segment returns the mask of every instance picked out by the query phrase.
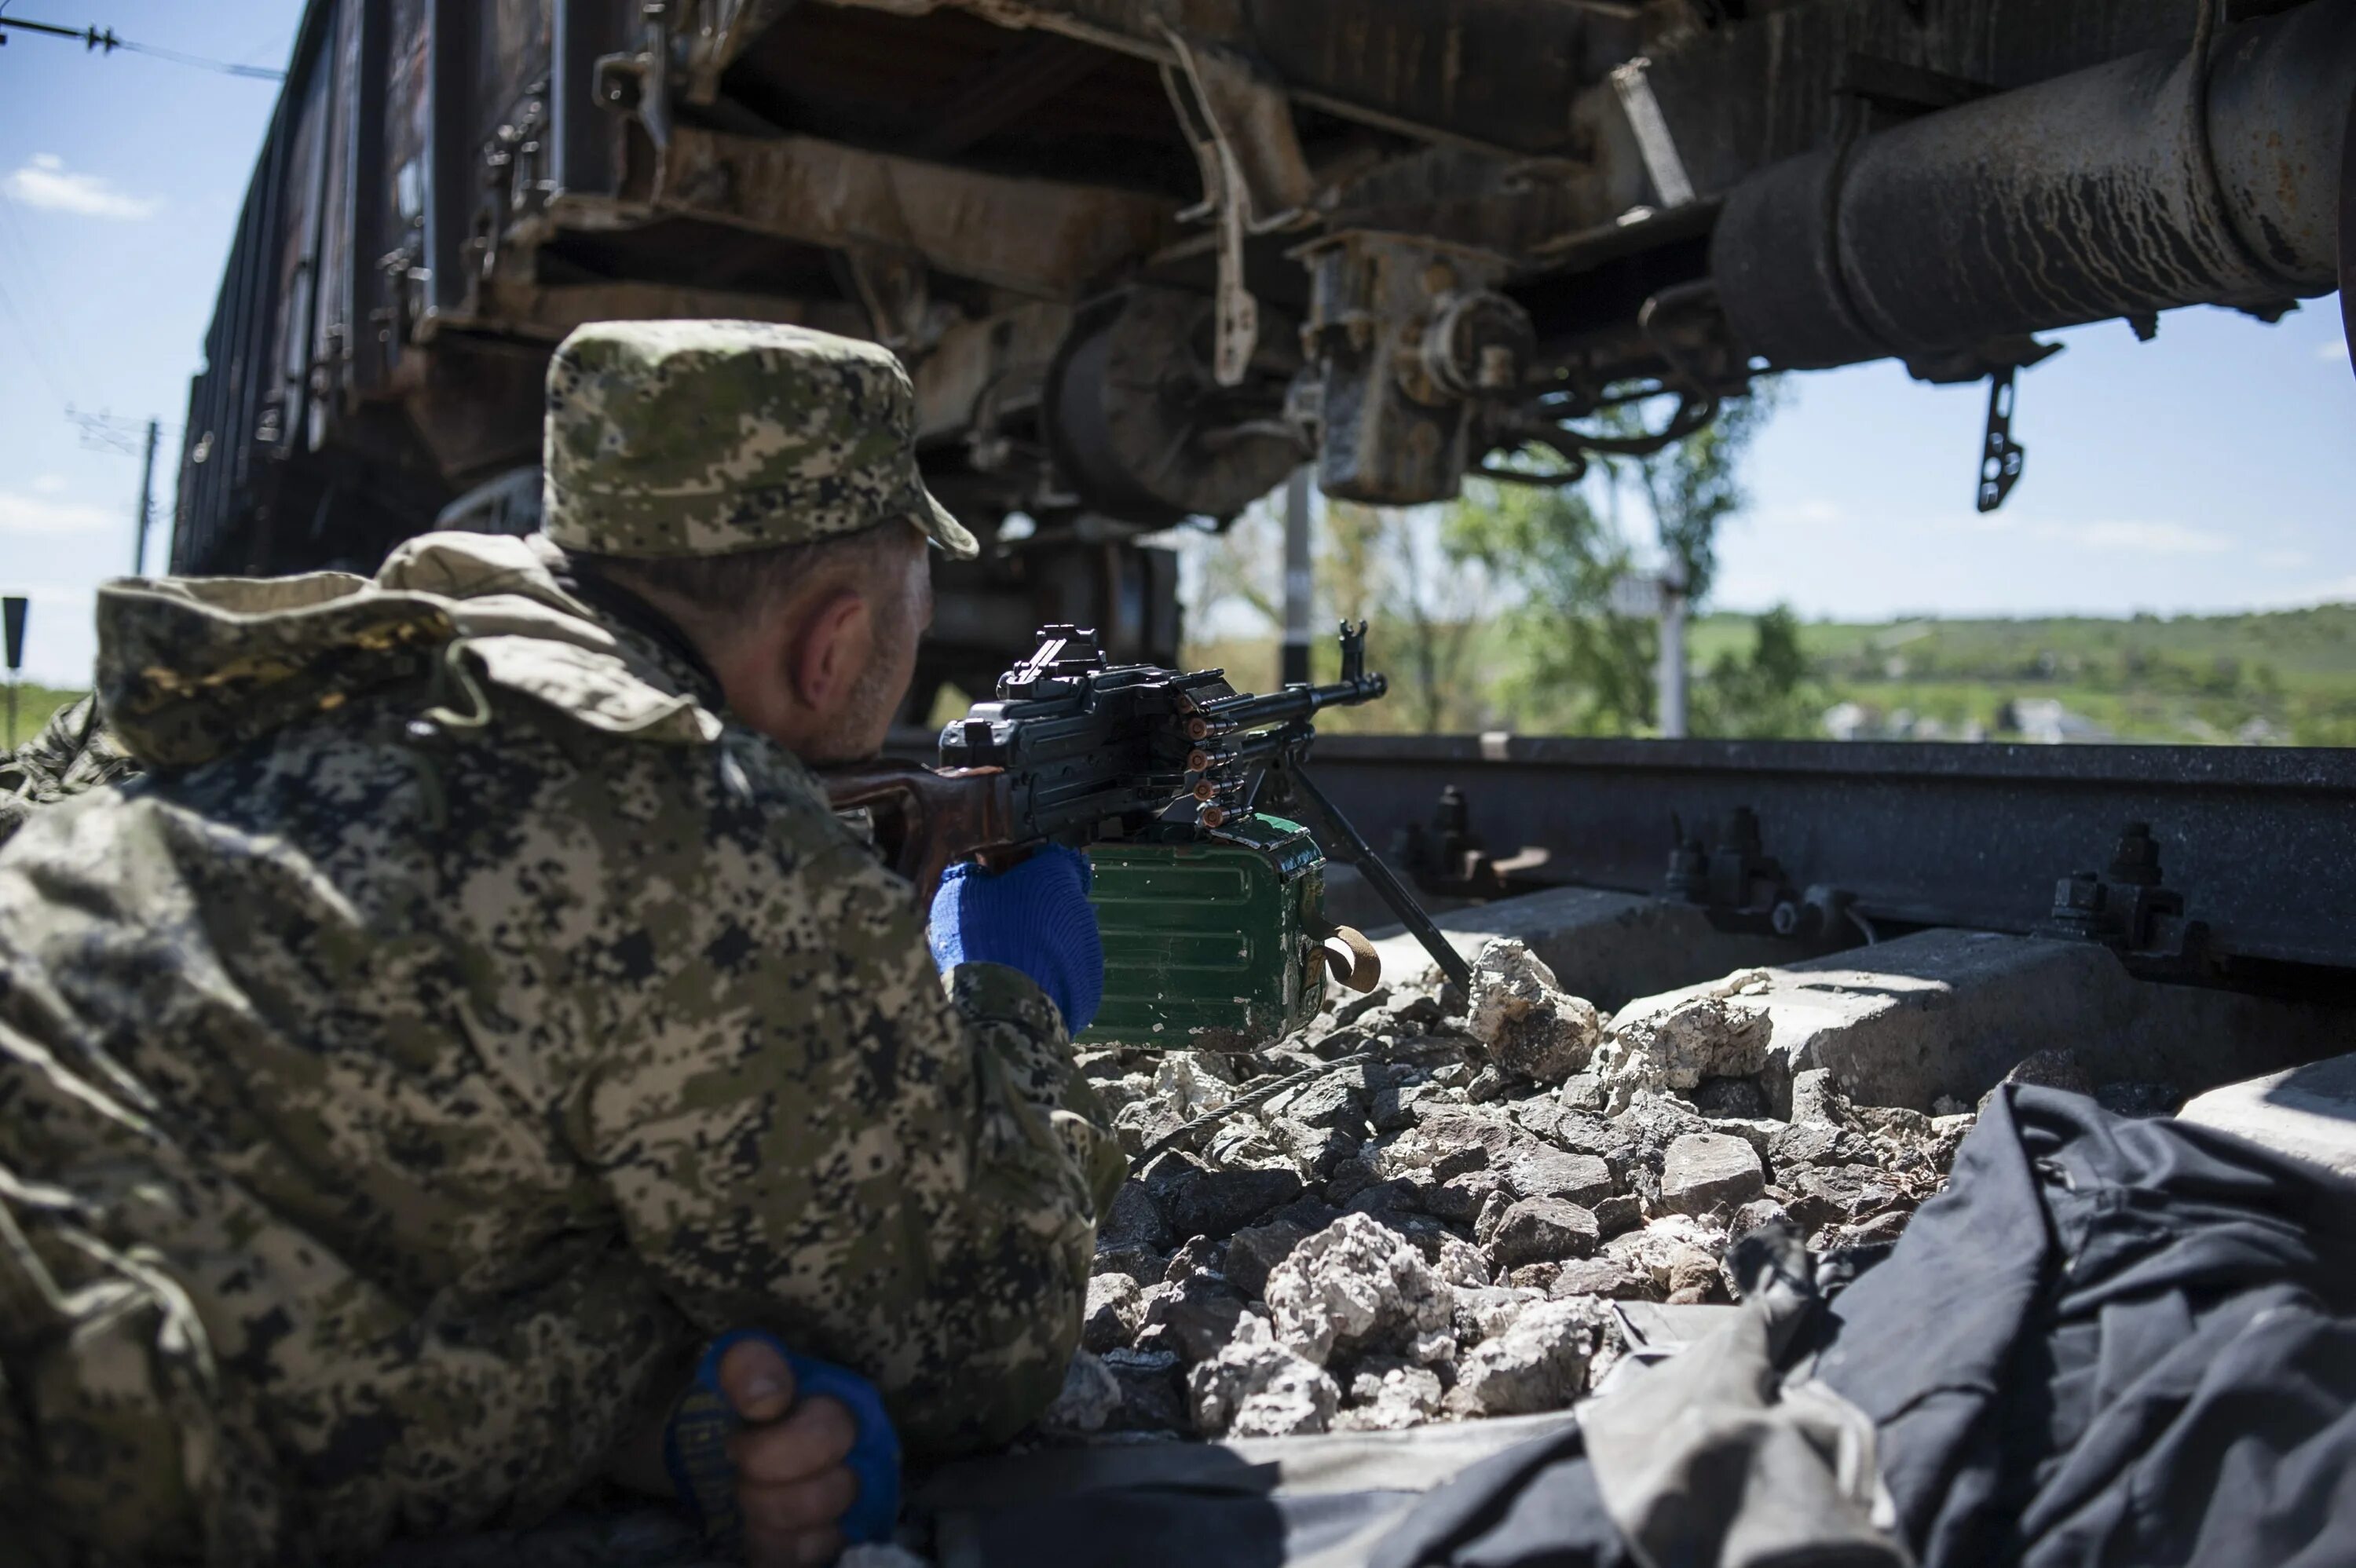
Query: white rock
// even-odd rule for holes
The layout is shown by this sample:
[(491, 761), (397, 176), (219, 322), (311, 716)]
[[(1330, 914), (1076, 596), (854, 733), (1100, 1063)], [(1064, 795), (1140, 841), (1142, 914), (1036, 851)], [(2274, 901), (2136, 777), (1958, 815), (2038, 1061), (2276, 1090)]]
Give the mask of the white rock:
[(1763, 1001), (1752, 998), (1768, 985), (1766, 976), (1756, 971), (1739, 972), (1707, 991), (1676, 997), (1656, 1009), (1623, 1009), (1593, 1055), (1593, 1069), (1604, 1082), (1609, 1108), (1615, 1113), (1626, 1107), (1639, 1093), (1694, 1089), (1706, 1078), (1754, 1076), (1766, 1067), (1773, 1021)]
[(1497, 1416), (1565, 1408), (1588, 1389), (1590, 1365), (1614, 1335), (1609, 1307), (1588, 1298), (1539, 1302), (1526, 1308), (1503, 1333), (1474, 1347), (1459, 1366), (1457, 1385), (1447, 1397), (1447, 1407), (1467, 1414)]
[(1640, 1275), (1650, 1277), (1662, 1290), (1669, 1288), (1673, 1270), (1687, 1250), (1700, 1250), (1714, 1258), (1722, 1256), (1726, 1244), (1726, 1232), (1686, 1214), (1670, 1214), (1605, 1242), (1600, 1251), (1602, 1256), (1617, 1259)]
[(1794, 1074), (1791, 1094), (1791, 1120), (1794, 1125), (1810, 1124), (1842, 1127), (1849, 1125), (1847, 1099), (1841, 1093), (1833, 1073), (1827, 1069), (1806, 1069)]
[(1351, 1392), (1354, 1407), (1340, 1413), (1333, 1424), (1337, 1431), (1396, 1431), (1423, 1424), (1440, 1410), (1443, 1390), (1440, 1376), (1424, 1367), (1392, 1364), (1378, 1371), (1363, 1369), (1354, 1381)]
[(1765, 1173), (1756, 1147), (1746, 1138), (1719, 1133), (1683, 1135), (1671, 1142), (1665, 1153), (1661, 1181), (1661, 1201), (1665, 1207), (1682, 1213), (1698, 1214), (1715, 1210), (1730, 1211), (1761, 1195), (1765, 1184)]
[(1586, 1066), (1601, 1035), (1601, 1018), (1591, 1003), (1561, 991), (1553, 971), (1518, 939), (1498, 938), (1486, 943), (1473, 963), (1469, 1027), (1494, 1065), (1518, 1076), (1547, 1083), (1560, 1083)]
[(1132, 1277), (1117, 1272), (1090, 1276), (1083, 1317), (1084, 1342), (1091, 1349), (1101, 1351), (1131, 1343), (1143, 1322), (1145, 1306), (1139, 1285)]
[(1076, 1352), (1067, 1368), (1062, 1389), (1039, 1419), (1043, 1427), (1071, 1432), (1093, 1432), (1100, 1430), (1122, 1401), (1121, 1384), (1096, 1355), (1083, 1349)]
[(1238, 1322), (1234, 1339), (1215, 1357), (1194, 1366), (1188, 1381), (1190, 1401), (1197, 1429), (1206, 1435), (1266, 1436), (1320, 1433), (1328, 1430), (1340, 1402), (1340, 1388), (1324, 1370), (1276, 1340), (1267, 1318), (1247, 1313)]
[(1161, 1058), (1154, 1075), (1154, 1092), (1181, 1120), (1189, 1120), (1227, 1104), (1235, 1095), (1231, 1069), (1215, 1054), (1174, 1051)]
[(1260, 1122), (1249, 1117), (1239, 1117), (1217, 1128), (1202, 1151), (1206, 1163), (1222, 1169), (1283, 1169), (1300, 1173), (1300, 1162), (1290, 1148)]
[(1446, 1331), (1452, 1318), (1454, 1291), (1406, 1238), (1364, 1213), (1350, 1213), (1303, 1242), (1270, 1272), (1264, 1293), (1280, 1340), (1321, 1366), (1338, 1344), (1355, 1349), (1405, 1345), (1419, 1336)]
[(1460, 1289), (1486, 1287), (1492, 1283), (1492, 1275), (1485, 1259), (1477, 1248), (1455, 1236), (1448, 1235), (1440, 1242), (1440, 1256), (1436, 1270), (1444, 1281)]
[(1529, 1306), (1545, 1299), (1545, 1293), (1537, 1290), (1509, 1286), (1493, 1286), (1457, 1293), (1454, 1323), (1462, 1340), (1475, 1344), (1504, 1333)]

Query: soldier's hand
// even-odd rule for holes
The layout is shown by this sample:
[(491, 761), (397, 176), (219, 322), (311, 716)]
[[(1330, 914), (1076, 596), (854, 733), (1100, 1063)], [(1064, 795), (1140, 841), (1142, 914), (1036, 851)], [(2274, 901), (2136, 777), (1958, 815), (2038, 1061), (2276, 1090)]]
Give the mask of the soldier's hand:
[(1105, 964), (1097, 913), (1088, 898), (1093, 874), (1088, 858), (1061, 844), (1045, 844), (1004, 872), (995, 874), (969, 860), (948, 867), (930, 906), (926, 942), (943, 975), (968, 962), (993, 963), (1025, 973), (1055, 1003), (1069, 1033), (1078, 1035), (1095, 1017), (1102, 999)]
[(745, 1560), (754, 1568), (791, 1568), (830, 1563), (844, 1544), (837, 1523), (857, 1497), (858, 1481), (844, 1463), (856, 1437), (855, 1423), (844, 1406), (830, 1397), (797, 1399), (794, 1376), (785, 1358), (769, 1345), (750, 1339), (729, 1349), (720, 1363), (721, 1390), (745, 1425), (728, 1440), (729, 1452), (737, 1467), (737, 1496), (744, 1523)]

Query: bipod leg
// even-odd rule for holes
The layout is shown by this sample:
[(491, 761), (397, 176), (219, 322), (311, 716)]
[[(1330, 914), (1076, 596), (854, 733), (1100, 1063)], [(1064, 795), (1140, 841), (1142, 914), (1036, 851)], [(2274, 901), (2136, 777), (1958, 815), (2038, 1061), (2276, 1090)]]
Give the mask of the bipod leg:
[(1298, 765), (1283, 769), (1292, 788), (1294, 806), (1309, 818), (1307, 826), (1329, 857), (1355, 867), (1432, 957), (1443, 974), (1457, 983), (1470, 997), (1472, 972), (1469, 963), (1451, 944), (1414, 896)]

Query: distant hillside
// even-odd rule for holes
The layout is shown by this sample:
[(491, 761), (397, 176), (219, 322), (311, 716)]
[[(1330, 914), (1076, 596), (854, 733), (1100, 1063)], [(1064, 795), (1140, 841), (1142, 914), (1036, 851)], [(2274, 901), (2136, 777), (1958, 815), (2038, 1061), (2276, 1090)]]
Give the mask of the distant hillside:
[[(2113, 740), (2160, 742), (2356, 745), (2356, 603), (2245, 615), (1803, 624), (1798, 634), (1807, 669), (1792, 737)], [(1371, 642), (1372, 663), (1394, 676), (1394, 697), (1377, 705), (1322, 715), (1319, 724), (1333, 731), (1418, 729), (1418, 713), (1438, 711), (1441, 729), (1532, 728), (1497, 690), (1515, 657), (1510, 638), (1493, 624), (1470, 628), (1468, 689), (1446, 691), (1437, 703), (1417, 704), (1414, 662), (1395, 628), (1376, 624)], [(1187, 648), (1190, 664), (1225, 666), (1241, 686), (1263, 689), (1275, 679), (1277, 645), (1273, 637), (1225, 639)], [(1753, 617), (1717, 613), (1693, 624), (1688, 664), (1698, 678), (1722, 659), (1746, 657), (1757, 640)], [(21, 689), (17, 739), (27, 739), (78, 693), (28, 685)], [(1331, 648), (1317, 646), (1318, 678), (1333, 679)], [(936, 722), (953, 715), (948, 694)]]
[[(1926, 720), (1944, 738), (2021, 731), (2024, 717), (2051, 720), (2054, 704), (2080, 726), (2067, 738), (2356, 745), (2356, 603), (2303, 610), (2210, 617), (2082, 618), (1804, 624), (1799, 635), (1812, 678), (1825, 688), (1828, 709), (1854, 704), (1866, 733), (1922, 733)], [(1719, 650), (1746, 647), (1751, 635), (1749, 617), (1713, 614), (1695, 628), (1693, 664), (1705, 668)]]

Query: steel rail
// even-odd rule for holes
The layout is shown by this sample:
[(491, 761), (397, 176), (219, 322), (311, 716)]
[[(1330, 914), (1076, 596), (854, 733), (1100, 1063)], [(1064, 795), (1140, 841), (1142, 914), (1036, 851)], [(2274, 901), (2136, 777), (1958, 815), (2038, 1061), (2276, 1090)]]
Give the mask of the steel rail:
[(1719, 741), (1586, 740), (1551, 737), (1321, 735), (1313, 754), (1319, 778), (1336, 805), (1376, 847), (1395, 847), (1403, 829), (1429, 823), (1444, 785), (1463, 792), (1471, 827), (1494, 857), (1544, 848), (1543, 881), (1657, 893), (1665, 891), (1679, 834), (1718, 852), (1738, 811), (1757, 823), (1756, 852), (1791, 890), (1826, 889), (1869, 923), (1951, 925), (2019, 933), (2054, 929), (2058, 887), (2083, 871), (2107, 881), (2120, 839), (2131, 824), (2147, 824), (2163, 888), (2182, 898), (2182, 917), (2204, 927), (2208, 972), (2176, 976), (2254, 988), (2307, 988), (2287, 966), (2356, 973), (2356, 750)]
[[(1489, 735), (1418, 736), (1320, 734), (1308, 759), (1324, 795), (1395, 871), (1440, 893), (1401, 851), (1408, 831), (1430, 832), (1443, 788), (1461, 791), (1472, 832), (1497, 861), (1543, 849), (1543, 863), (1514, 869), (1514, 886), (1568, 885), (1712, 901), (1671, 884), (1671, 858), (1681, 835), (1718, 859), (1730, 820), (1743, 812), (1758, 830), (1755, 856), (1791, 895), (1820, 891), (1838, 917), (1815, 937), (1819, 950), (1925, 925), (2062, 935), (2056, 897), (2078, 872), (2106, 881), (2128, 826), (2147, 826), (2163, 891), (2182, 899), (2182, 919), (2201, 925), (2206, 960), (2196, 965), (2146, 952), (2123, 955), (2137, 973), (2259, 991), (2356, 998), (2356, 749), (1704, 740), (1662, 741)], [(1719, 899), (1711, 918), (1735, 928), (1771, 930), (1770, 901)], [(907, 730), (894, 733), (892, 754), (929, 759), (933, 736)]]

